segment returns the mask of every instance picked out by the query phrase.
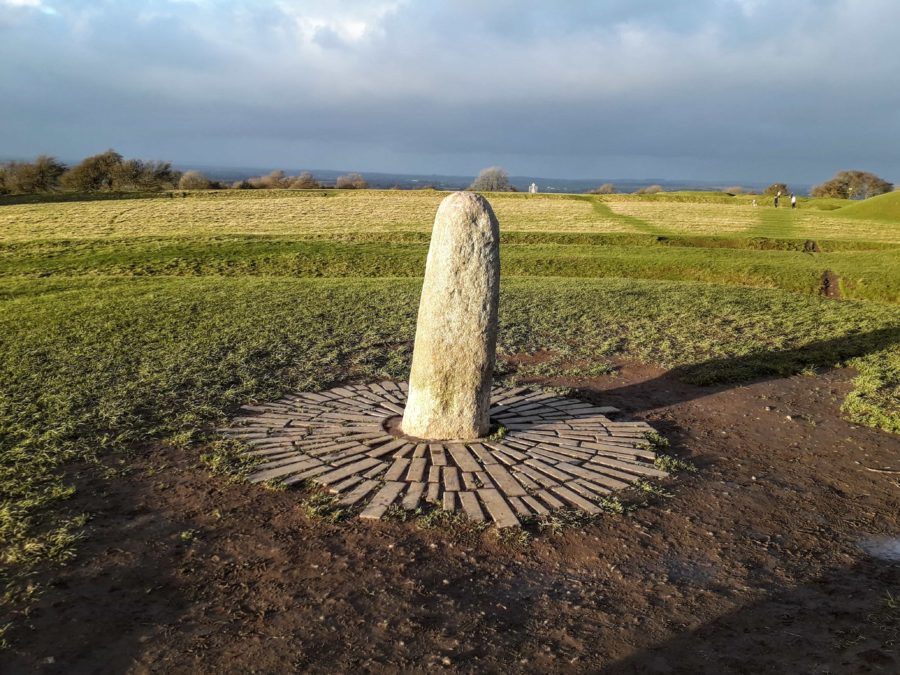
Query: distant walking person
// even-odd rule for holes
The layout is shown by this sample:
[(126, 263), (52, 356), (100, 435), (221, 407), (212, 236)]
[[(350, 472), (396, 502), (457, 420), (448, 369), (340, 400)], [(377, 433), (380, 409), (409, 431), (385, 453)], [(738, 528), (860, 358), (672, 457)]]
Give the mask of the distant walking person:
[(791, 209), (795, 209), (797, 205), (797, 200), (795, 194), (791, 193)]
[(774, 200), (774, 207), (778, 209), (779, 203), (779, 201), (781, 193), (780, 191), (775, 195)]
[(758, 206), (757, 201), (755, 198), (752, 201), (752, 205), (754, 208)]

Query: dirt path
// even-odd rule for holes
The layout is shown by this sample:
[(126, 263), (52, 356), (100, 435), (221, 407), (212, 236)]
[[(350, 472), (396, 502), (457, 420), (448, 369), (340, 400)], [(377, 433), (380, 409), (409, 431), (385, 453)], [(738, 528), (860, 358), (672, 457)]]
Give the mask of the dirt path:
[(128, 472), (110, 479), (84, 474), (74, 508), (95, 513), (78, 558), (54, 578), (31, 616), (19, 618), (9, 637), (16, 647), (0, 655), (0, 672), (317, 672), (446, 670), (500, 672), (897, 672), (900, 668), (900, 563), (867, 557), (859, 543), (868, 537), (900, 536), (900, 477), (866, 469), (900, 468), (900, 439), (841, 421), (837, 406), (850, 387), (847, 371), (770, 381), (734, 388), (702, 388), (677, 383), (656, 369), (627, 365), (617, 377), (593, 381), (603, 400), (659, 427), (673, 442), (673, 451), (692, 458), (702, 471), (667, 483), (674, 497), (653, 497), (650, 504), (624, 516), (609, 515), (584, 530), (539, 535), (523, 548), (486, 534), (475, 538), (403, 524), (350, 522), (332, 526), (305, 516), (294, 493), (223, 484), (198, 468), (196, 455), (159, 448), (132, 462)]

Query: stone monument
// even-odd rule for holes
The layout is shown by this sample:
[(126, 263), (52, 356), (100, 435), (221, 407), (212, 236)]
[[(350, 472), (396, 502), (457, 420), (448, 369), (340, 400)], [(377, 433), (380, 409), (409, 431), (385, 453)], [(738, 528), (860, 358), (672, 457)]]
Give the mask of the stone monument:
[[(479, 522), (489, 518), (499, 527), (519, 526), (521, 517), (540, 518), (557, 509), (574, 508), (593, 515), (602, 511), (607, 495), (642, 480), (665, 477), (667, 472), (653, 465), (656, 455), (647, 445), (652, 428), (643, 421), (614, 421), (606, 417), (617, 409), (555, 394), (533, 386), (492, 387), (497, 332), (500, 272), (498, 222), (487, 200), (471, 192), (457, 192), (442, 200), (435, 219), (418, 314), (410, 382), (347, 383), (324, 391), (288, 393), (275, 402), (246, 405), (221, 433), (242, 444), (255, 465), (247, 480), (256, 483), (273, 481), (285, 487), (313, 481), (336, 496), (341, 508), (360, 507), (359, 518), (379, 519), (393, 506), (412, 511), (432, 505)], [(502, 438), (490, 438), (491, 417), (506, 430)]]
[(470, 440), (488, 435), (490, 398), (495, 357), (498, 315), (500, 271), (498, 222), (488, 201), (474, 192), (458, 192), (450, 195), (441, 202), (435, 218), (419, 308), (407, 403), (401, 425), (402, 432), (411, 437), (433, 440)]

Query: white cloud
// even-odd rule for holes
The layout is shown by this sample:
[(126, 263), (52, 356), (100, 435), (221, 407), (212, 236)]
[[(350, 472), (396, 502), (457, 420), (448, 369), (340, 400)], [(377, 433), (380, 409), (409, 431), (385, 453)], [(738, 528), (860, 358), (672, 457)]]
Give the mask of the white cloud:
[(314, 43), (321, 34), (333, 35), (341, 41), (351, 44), (372, 36), (380, 34), (382, 22), (386, 16), (398, 10), (404, 3), (399, 1), (389, 2), (348, 2), (344, 3), (324, 2), (299, 2), (295, 0), (278, 0), (275, 4), (284, 14), (292, 19), (299, 38), (305, 43)]
[(52, 7), (48, 5), (42, 0), (0, 0), (0, 10), (4, 7), (9, 7), (19, 9), (32, 9), (48, 15), (55, 15), (59, 12)]

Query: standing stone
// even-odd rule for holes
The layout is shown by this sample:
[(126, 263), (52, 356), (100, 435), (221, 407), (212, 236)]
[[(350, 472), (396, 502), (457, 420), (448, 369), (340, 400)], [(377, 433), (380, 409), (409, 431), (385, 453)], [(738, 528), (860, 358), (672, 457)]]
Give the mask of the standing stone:
[(499, 225), (490, 205), (484, 197), (468, 192), (458, 192), (450, 195), (441, 202), (436, 215), (428, 256), (418, 316), (407, 403), (401, 426), (403, 433), (417, 438), (441, 440), (477, 438), (488, 434), (490, 397), (495, 357), (498, 316), (500, 270), (499, 249)]

